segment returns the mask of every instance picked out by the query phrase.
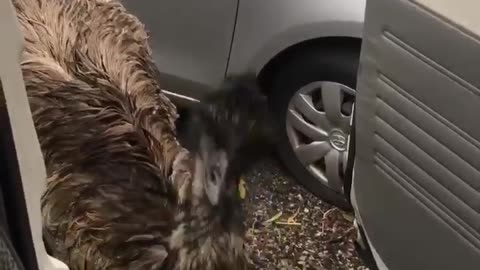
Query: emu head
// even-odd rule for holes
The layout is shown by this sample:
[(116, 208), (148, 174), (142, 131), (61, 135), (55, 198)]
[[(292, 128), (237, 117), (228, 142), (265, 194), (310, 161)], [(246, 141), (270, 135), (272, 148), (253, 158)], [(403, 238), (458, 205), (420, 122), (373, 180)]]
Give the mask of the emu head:
[(228, 78), (217, 91), (206, 96), (204, 100), (189, 110), (186, 121), (179, 133), (179, 139), (182, 145), (190, 151), (195, 158), (195, 179), (201, 179), (203, 190), (207, 196), (210, 203), (214, 206), (219, 204), (223, 197), (235, 197), (240, 176), (248, 167), (269, 150), (276, 138), (266, 97), (262, 93), (253, 74), (244, 75)]
[(176, 215), (177, 226), (170, 239), (170, 247), (177, 255), (175, 263), (179, 269), (243, 270), (247, 268), (248, 257), (244, 249), (244, 220), (238, 188), (240, 176), (256, 159), (267, 153), (270, 148), (274, 131), (271, 127), (270, 114), (266, 100), (256, 83), (256, 78), (250, 74), (227, 79), (221, 87), (187, 112), (186, 118), (179, 130), (178, 138), (183, 147), (187, 148), (192, 155), (195, 163), (192, 183), (187, 195), (188, 201)]

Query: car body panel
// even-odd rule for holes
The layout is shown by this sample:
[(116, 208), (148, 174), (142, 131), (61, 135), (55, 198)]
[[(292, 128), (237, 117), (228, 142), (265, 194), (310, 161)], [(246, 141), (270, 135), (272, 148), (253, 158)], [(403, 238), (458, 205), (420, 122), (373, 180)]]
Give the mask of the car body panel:
[(197, 99), (207, 92), (216, 88), (226, 75), (254, 71), (258, 72), (274, 57), (280, 52), (296, 44), (313, 39), (336, 36), (361, 38), (365, 0), (264, 0), (260, 1), (232, 0), (212, 0), (205, 2), (186, 0), (175, 1), (171, 0), (142, 2), (131, 0), (122, 0), (123, 4), (145, 24), (151, 35), (150, 42), (155, 60), (160, 69), (162, 89), (167, 90), (167, 94), (175, 100), (192, 98)]
[(197, 96), (198, 92), (203, 92), (214, 86), (222, 80), (225, 75), (235, 25), (238, 0), (210, 0), (206, 1), (184, 0), (143, 1), (131, 0), (121, 0), (127, 9), (135, 15), (145, 24), (150, 36), (149, 42), (152, 49), (154, 59), (159, 67), (161, 74), (161, 86), (165, 89), (189, 96)]
[(364, 16), (365, 0), (299, 0), (295, 1), (285, 0), (273, 0), (251, 1), (240, 0), (236, 30), (228, 70), (229, 75), (249, 71), (260, 72), (263, 67), (280, 52), (292, 46), (306, 41), (324, 37), (352, 37), (361, 38)]
[(480, 19), (470, 11), (460, 12), (459, 5), (466, 10), (475, 8), (476, 2), (464, 1), (460, 4), (446, 1), (368, 0), (356, 105), (356, 152), (352, 193), (352, 200), (357, 218), (377, 256), (380, 269), (477, 269), (480, 264), (480, 153), (480, 126), (475, 116), (480, 114), (480, 80), (477, 73), (480, 62)]

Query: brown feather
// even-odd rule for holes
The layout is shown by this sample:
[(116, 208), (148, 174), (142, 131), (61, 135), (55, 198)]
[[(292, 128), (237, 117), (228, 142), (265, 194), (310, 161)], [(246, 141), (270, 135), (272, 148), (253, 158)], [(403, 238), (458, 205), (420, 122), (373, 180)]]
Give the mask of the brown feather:
[[(232, 190), (230, 181), (220, 190), (210, 189), (210, 166), (218, 166), (205, 159), (213, 156), (220, 163), (226, 146), (213, 145), (191, 153), (179, 145), (176, 138), (175, 121), (177, 117), (176, 108), (162, 92), (157, 80), (158, 71), (152, 60), (146, 31), (139, 20), (127, 12), (119, 2), (103, 0), (13, 0), (25, 40), (25, 47), (21, 63), (33, 117), (46, 165), (48, 178), (47, 189), (41, 201), (45, 241), (51, 254), (67, 263), (73, 270), (112, 269), (244, 270), (247, 266), (247, 256), (243, 247), (243, 222), (241, 207)], [(226, 171), (231, 160), (237, 160), (234, 152), (228, 151)], [(218, 130), (226, 121), (218, 122), (215, 115), (211, 115)], [(251, 127), (249, 121), (234, 128)], [(212, 196), (217, 196), (220, 200), (212, 202)], [(222, 175), (231, 178), (229, 173), (222, 171)], [(197, 140), (210, 138), (202, 135)]]

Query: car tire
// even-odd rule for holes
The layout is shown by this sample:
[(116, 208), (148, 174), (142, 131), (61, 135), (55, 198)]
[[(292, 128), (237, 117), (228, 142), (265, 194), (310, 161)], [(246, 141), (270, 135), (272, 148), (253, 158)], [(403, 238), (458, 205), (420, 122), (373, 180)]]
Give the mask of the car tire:
[[(319, 197), (326, 202), (332, 204), (345, 210), (351, 210), (351, 206), (343, 193), (343, 184), (340, 190), (335, 190), (329, 187), (327, 183), (320, 181), (318, 175), (313, 174), (311, 167), (306, 165), (300, 161), (295, 152), (287, 131), (289, 124), (287, 124), (287, 113), (290, 109), (292, 98), (305, 86), (311, 85), (314, 82), (334, 82), (345, 86), (354, 92), (356, 85), (357, 74), (360, 51), (359, 46), (336, 46), (334, 47), (314, 48), (306, 49), (282, 61), (281, 65), (271, 77), (269, 98), (276, 122), (283, 127), (279, 138), (278, 151), (283, 162), (297, 180), (311, 192)], [(348, 145), (348, 139), (345, 145)]]

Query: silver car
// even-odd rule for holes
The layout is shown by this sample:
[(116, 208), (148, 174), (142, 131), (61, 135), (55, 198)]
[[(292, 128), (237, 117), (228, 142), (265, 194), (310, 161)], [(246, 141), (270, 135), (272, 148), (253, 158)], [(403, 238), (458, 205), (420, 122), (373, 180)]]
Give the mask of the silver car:
[(347, 142), (350, 131), (350, 121), (355, 91), (357, 68), (361, 44), (362, 27), (364, 18), (365, 0), (265, 0), (257, 1), (235, 0), (211, 0), (205, 1), (187, 0), (175, 1), (171, 0), (153, 1), (123, 0), (124, 5), (145, 23), (151, 37), (150, 42), (156, 62), (161, 72), (161, 82), (163, 90), (180, 105), (188, 104), (215, 88), (226, 75), (253, 71), (257, 73), (260, 82), (266, 90), (278, 122), (284, 129), (280, 136), (279, 152), (285, 164), (302, 184), (325, 200), (343, 208), (349, 207), (344, 195), (344, 172), (347, 156)]

